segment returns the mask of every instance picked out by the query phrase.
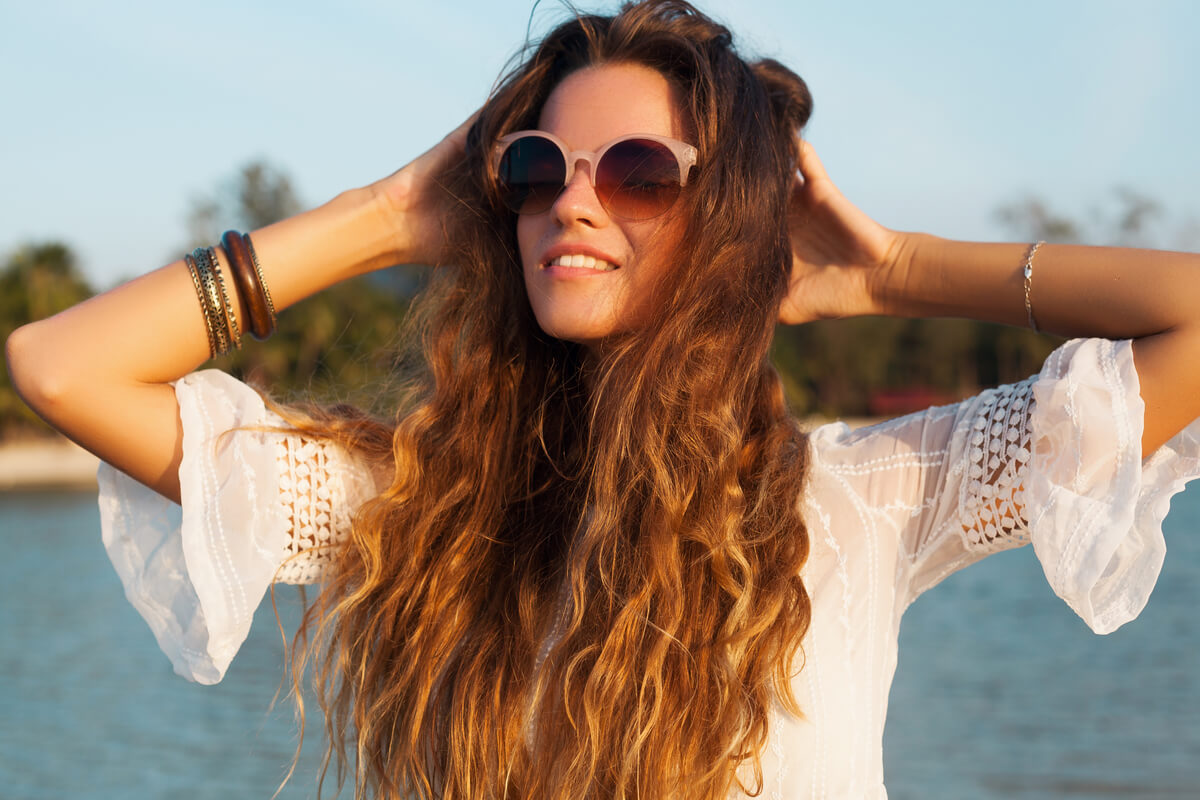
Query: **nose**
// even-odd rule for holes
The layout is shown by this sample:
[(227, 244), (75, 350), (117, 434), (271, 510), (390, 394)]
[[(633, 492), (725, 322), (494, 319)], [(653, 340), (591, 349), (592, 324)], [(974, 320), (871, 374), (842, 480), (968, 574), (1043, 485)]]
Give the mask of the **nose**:
[(581, 159), (576, 165), (573, 176), (557, 197), (551, 209), (551, 215), (563, 226), (578, 222), (594, 227), (606, 224), (608, 217), (596, 193), (590, 177), (591, 165)]

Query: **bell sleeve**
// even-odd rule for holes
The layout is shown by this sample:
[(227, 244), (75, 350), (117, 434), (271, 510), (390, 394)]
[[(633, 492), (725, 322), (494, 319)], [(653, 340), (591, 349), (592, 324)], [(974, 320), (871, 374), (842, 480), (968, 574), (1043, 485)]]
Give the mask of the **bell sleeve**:
[(1032, 440), (1033, 459), (1026, 480), (1025, 510), (1033, 546), (1052, 589), (1098, 633), (1108, 633), (1137, 616), (1144, 607), (1157, 580), (1166, 551), (1162, 527), (1172, 497), (1200, 473), (1200, 420), (1195, 421), (1145, 459), (1141, 447), (1145, 412), (1130, 341), (1085, 340), (1067, 343), (1049, 358), (1033, 385)]
[(307, 583), (318, 581), (332, 553), (329, 547), (348, 534), (354, 510), (376, 493), (372, 473), (334, 444), (277, 430), (286, 426), (253, 389), (221, 371), (207, 370), (187, 375), (174, 384), (183, 428), (183, 454), (180, 468), (181, 504), (175, 504), (104, 462), (97, 471), (103, 544), (124, 587), (126, 597), (144, 618), (178, 675), (206, 685), (220, 681), (249, 630), (253, 614), (272, 582)]
[(1000, 386), (953, 405), (938, 407), (854, 432), (840, 424), (822, 427), (812, 435), (819, 485), (833, 486), (853, 514), (846, 521), (870, 531), (890, 531), (895, 554), (894, 607), (900, 614), (915, 598), (950, 574), (994, 552), (1031, 543), (1050, 586), (1096, 633), (1109, 633), (1141, 613), (1157, 580), (1166, 553), (1162, 527), (1172, 497), (1200, 473), (1200, 420), (1195, 421), (1147, 458), (1141, 452), (1144, 410), (1131, 342), (1086, 339), (1067, 342), (1051, 354), (1038, 374), (1018, 383)]
[(1200, 419), (1194, 422), (1145, 459), (1141, 446), (1145, 410), (1130, 341), (1089, 339), (1069, 341), (1052, 353), (1039, 373), (1026, 381), (993, 389), (953, 407), (941, 419), (941, 431), (923, 435), (936, 441), (946, 436), (943, 453), (924, 480), (926, 496), (940, 495), (905, 527), (902, 544), (902, 583), (908, 589), (905, 605), (948, 574), (992, 552), (1031, 542), (1051, 588), (1097, 633), (1109, 633), (1136, 617), (1146, 604), (1160, 572), (1166, 551), (1162, 528), (1171, 497), (1200, 473)]

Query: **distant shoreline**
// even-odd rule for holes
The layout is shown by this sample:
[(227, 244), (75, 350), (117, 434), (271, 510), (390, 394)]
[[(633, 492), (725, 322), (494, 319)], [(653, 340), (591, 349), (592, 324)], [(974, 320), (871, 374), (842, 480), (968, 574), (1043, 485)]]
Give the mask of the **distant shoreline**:
[(56, 438), (24, 440), (0, 444), (0, 491), (32, 490), (37, 489), (66, 489), (93, 490), (97, 488), (96, 473), (99, 462), (98, 458), (72, 442), (62, 437)]
[[(97, 488), (96, 473), (99, 463), (98, 458), (64, 437), (0, 443), (0, 492), (45, 489), (66, 489), (93, 490)], [(809, 430), (831, 420), (813, 417), (799, 420), (803, 430)], [(844, 419), (853, 428), (879, 421), (874, 418)]]

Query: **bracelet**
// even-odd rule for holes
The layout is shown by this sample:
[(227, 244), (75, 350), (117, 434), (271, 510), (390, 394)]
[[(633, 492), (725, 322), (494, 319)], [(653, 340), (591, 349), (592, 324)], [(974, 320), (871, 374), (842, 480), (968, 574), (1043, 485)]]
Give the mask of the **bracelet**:
[(272, 301), (248, 236), (232, 230), (223, 233), (221, 241), (230, 265), (230, 272), (238, 293), (245, 303), (248, 316), (248, 332), (259, 341), (267, 339), (276, 329), (276, 318)]
[(217, 356), (217, 340), (213, 321), (210, 316), (205, 293), (199, 273), (196, 261), (190, 253), (183, 257), (199, 299), (210, 350), (210, 358)]
[(271, 321), (273, 331), (275, 325), (276, 313), (272, 298), (268, 287), (265, 281), (261, 267), (254, 247), (249, 234), (243, 234), (243, 239), (250, 254), (266, 303)]
[(1030, 294), (1031, 290), (1031, 282), (1033, 271), (1033, 263), (1034, 257), (1038, 250), (1046, 242), (1039, 240), (1031, 246), (1026, 256), (1023, 270), (1025, 307), (1027, 314), (1028, 325), (1035, 332), (1040, 332), (1033, 313)]
[(215, 346), (212, 351), (213, 356), (223, 355), (231, 350), (229, 332), (223, 311), (220, 290), (217, 286), (207, 248), (196, 248), (191, 255), (196, 262), (202, 289), (201, 304), (205, 311), (206, 319), (215, 340)]
[(248, 333), (260, 340), (266, 339), (277, 328), (274, 306), (249, 236), (235, 231), (226, 231), (221, 240), (229, 266), (229, 283), (221, 271), (221, 260), (215, 247), (198, 247), (184, 259), (199, 300), (208, 338), (211, 357), (223, 355), (241, 347), (243, 333), (238, 321), (237, 302), (239, 298), (246, 304)]
[(206, 250), (221, 297), (225, 320), (227, 324), (227, 331), (230, 335), (231, 349), (240, 349), (242, 336), (238, 322), (235, 307), (226, 288), (225, 281), (221, 271), (217, 253), (215, 247), (210, 247)]

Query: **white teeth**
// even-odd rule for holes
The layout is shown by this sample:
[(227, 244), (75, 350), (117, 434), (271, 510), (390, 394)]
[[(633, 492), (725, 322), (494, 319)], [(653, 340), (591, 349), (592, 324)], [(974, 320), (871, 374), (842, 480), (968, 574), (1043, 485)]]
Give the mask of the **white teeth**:
[(613, 271), (616, 267), (612, 264), (604, 260), (588, 255), (580, 254), (560, 255), (549, 262), (547, 266), (559, 266), (577, 268), (593, 269), (599, 271)]

